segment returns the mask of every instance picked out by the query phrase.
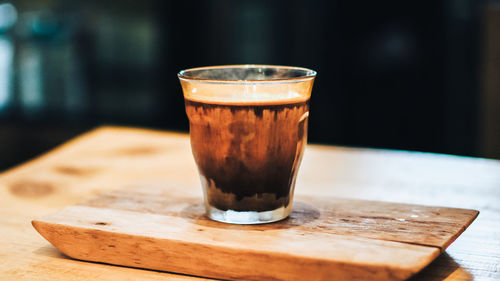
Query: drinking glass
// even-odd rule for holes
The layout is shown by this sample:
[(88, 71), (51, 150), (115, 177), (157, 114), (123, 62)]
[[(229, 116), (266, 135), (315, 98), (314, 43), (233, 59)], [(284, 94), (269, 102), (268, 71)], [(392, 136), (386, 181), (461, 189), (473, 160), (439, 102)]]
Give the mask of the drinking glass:
[(309, 69), (297, 67), (262, 65), (233, 65), (194, 68), (180, 71), (178, 75), (184, 95), (186, 112), (189, 120), (192, 152), (199, 171), (203, 190), (206, 212), (209, 218), (222, 222), (240, 224), (252, 224), (273, 222), (284, 219), (290, 214), (296, 178), (307, 140), (309, 101), (316, 72)]

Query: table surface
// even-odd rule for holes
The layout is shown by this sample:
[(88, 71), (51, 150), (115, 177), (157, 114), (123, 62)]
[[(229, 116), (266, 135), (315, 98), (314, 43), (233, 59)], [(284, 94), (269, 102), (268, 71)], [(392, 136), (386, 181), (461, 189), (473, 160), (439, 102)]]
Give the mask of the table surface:
[[(25, 164), (0, 174), (0, 280), (193, 280), (197, 277), (73, 260), (63, 255), (39, 235), (30, 224), (31, 220), (85, 199), (94, 194), (137, 184), (177, 184), (187, 189), (182, 191), (202, 195), (196, 168), (191, 154), (188, 136), (184, 134), (118, 127), (103, 127), (85, 134), (46, 154)], [(329, 196), (475, 209), (481, 212), (474, 223), (441, 256), (411, 280), (500, 280), (500, 161), (494, 160), (425, 153), (339, 147), (331, 146), (309, 145), (306, 150), (297, 181), (296, 194)], [(150, 165), (160, 161), (163, 165)]]

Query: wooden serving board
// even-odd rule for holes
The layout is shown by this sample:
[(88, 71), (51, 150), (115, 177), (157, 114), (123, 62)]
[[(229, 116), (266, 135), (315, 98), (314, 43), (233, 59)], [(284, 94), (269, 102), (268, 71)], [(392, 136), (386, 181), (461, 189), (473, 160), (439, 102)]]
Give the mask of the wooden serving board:
[(205, 217), (201, 198), (182, 195), (178, 187), (152, 186), (144, 185), (102, 194), (76, 205), (67, 207), (55, 213), (33, 221), (33, 225), (40, 234), (66, 255), (77, 259), (223, 279), (264, 280), (404, 280), (421, 270), (438, 256), (465, 230), (478, 215), (478, 211), (473, 210), (335, 198), (296, 197), (291, 216), (284, 221), (261, 225), (233, 225), (216, 222)]

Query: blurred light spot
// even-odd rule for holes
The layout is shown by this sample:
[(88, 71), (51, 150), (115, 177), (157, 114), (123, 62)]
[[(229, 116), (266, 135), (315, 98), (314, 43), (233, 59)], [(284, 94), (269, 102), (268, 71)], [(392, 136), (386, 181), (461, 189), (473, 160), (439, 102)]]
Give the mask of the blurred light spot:
[(406, 50), (408, 49), (407, 42), (404, 37), (397, 34), (391, 34), (383, 43), (385, 51), (389, 54), (387, 55), (393, 54), (397, 56), (404, 56)]
[(193, 88), (192, 91), (192, 93), (196, 93), (197, 92), (197, 88)]
[(9, 105), (11, 93), (12, 85), (12, 76), (13, 74), (12, 69), (14, 49), (12, 43), (6, 38), (0, 37), (0, 112), (4, 109)]
[(411, 27), (403, 25), (399, 26), (393, 24), (391, 25), (387, 25), (373, 33), (373, 34), (363, 46), (367, 46), (365, 58), (367, 62), (367, 66), (378, 71), (382, 71), (407, 68), (417, 61), (417, 52), (415, 34)]
[(412, 33), (407, 30), (403, 29), (396, 29), (396, 28), (392, 30), (390, 29), (382, 31), (378, 36), (380, 36), (376, 42), (375, 47), (378, 53), (377, 55), (381, 57), (385, 63), (390, 63), (397, 64), (407, 62), (412, 55), (414, 51), (414, 47), (415, 43), (413, 39)]
[(471, 19), (474, 10), (472, 6), (473, 2), (475, 1), (460, 0), (456, 0), (448, 3), (448, 4), (452, 6), (448, 9), (452, 11), (453, 11), (453, 15), (460, 20), (466, 20)]
[(60, 24), (57, 18), (54, 14), (48, 12), (44, 12), (39, 14), (38, 14), (32, 19), (31, 26), (33, 33), (34, 34), (40, 36), (50, 36), (55, 34), (59, 31), (60, 27)]
[(42, 67), (40, 51), (37, 47), (27, 45), (20, 50), (20, 93), (22, 106), (28, 115), (36, 114), (41, 110), (44, 104), (43, 92), (41, 74), (42, 76)]
[(17, 21), (17, 11), (13, 5), (9, 3), (2, 3), (4, 4), (0, 4), (0, 32), (8, 29), (14, 25)]

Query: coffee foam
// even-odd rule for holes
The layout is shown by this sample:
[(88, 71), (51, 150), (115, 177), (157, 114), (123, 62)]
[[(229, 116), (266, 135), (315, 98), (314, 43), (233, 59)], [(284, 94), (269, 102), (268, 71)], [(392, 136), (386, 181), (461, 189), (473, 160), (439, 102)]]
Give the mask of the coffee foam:
[(283, 104), (303, 102), (308, 100), (310, 96), (312, 83), (297, 83), (289, 85), (285, 84), (275, 85), (218, 85), (194, 83), (182, 83), (183, 90), (184, 97), (189, 100), (208, 103), (227, 104), (243, 104), (247, 105), (256, 104)]
[(292, 103), (305, 101), (309, 98), (307, 96), (303, 96), (296, 92), (290, 91), (291, 92), (269, 93), (263, 92), (255, 93), (235, 93), (231, 95), (219, 95), (215, 96), (199, 95), (193, 94), (186, 97), (185, 98), (193, 101), (226, 104), (275, 104)]

